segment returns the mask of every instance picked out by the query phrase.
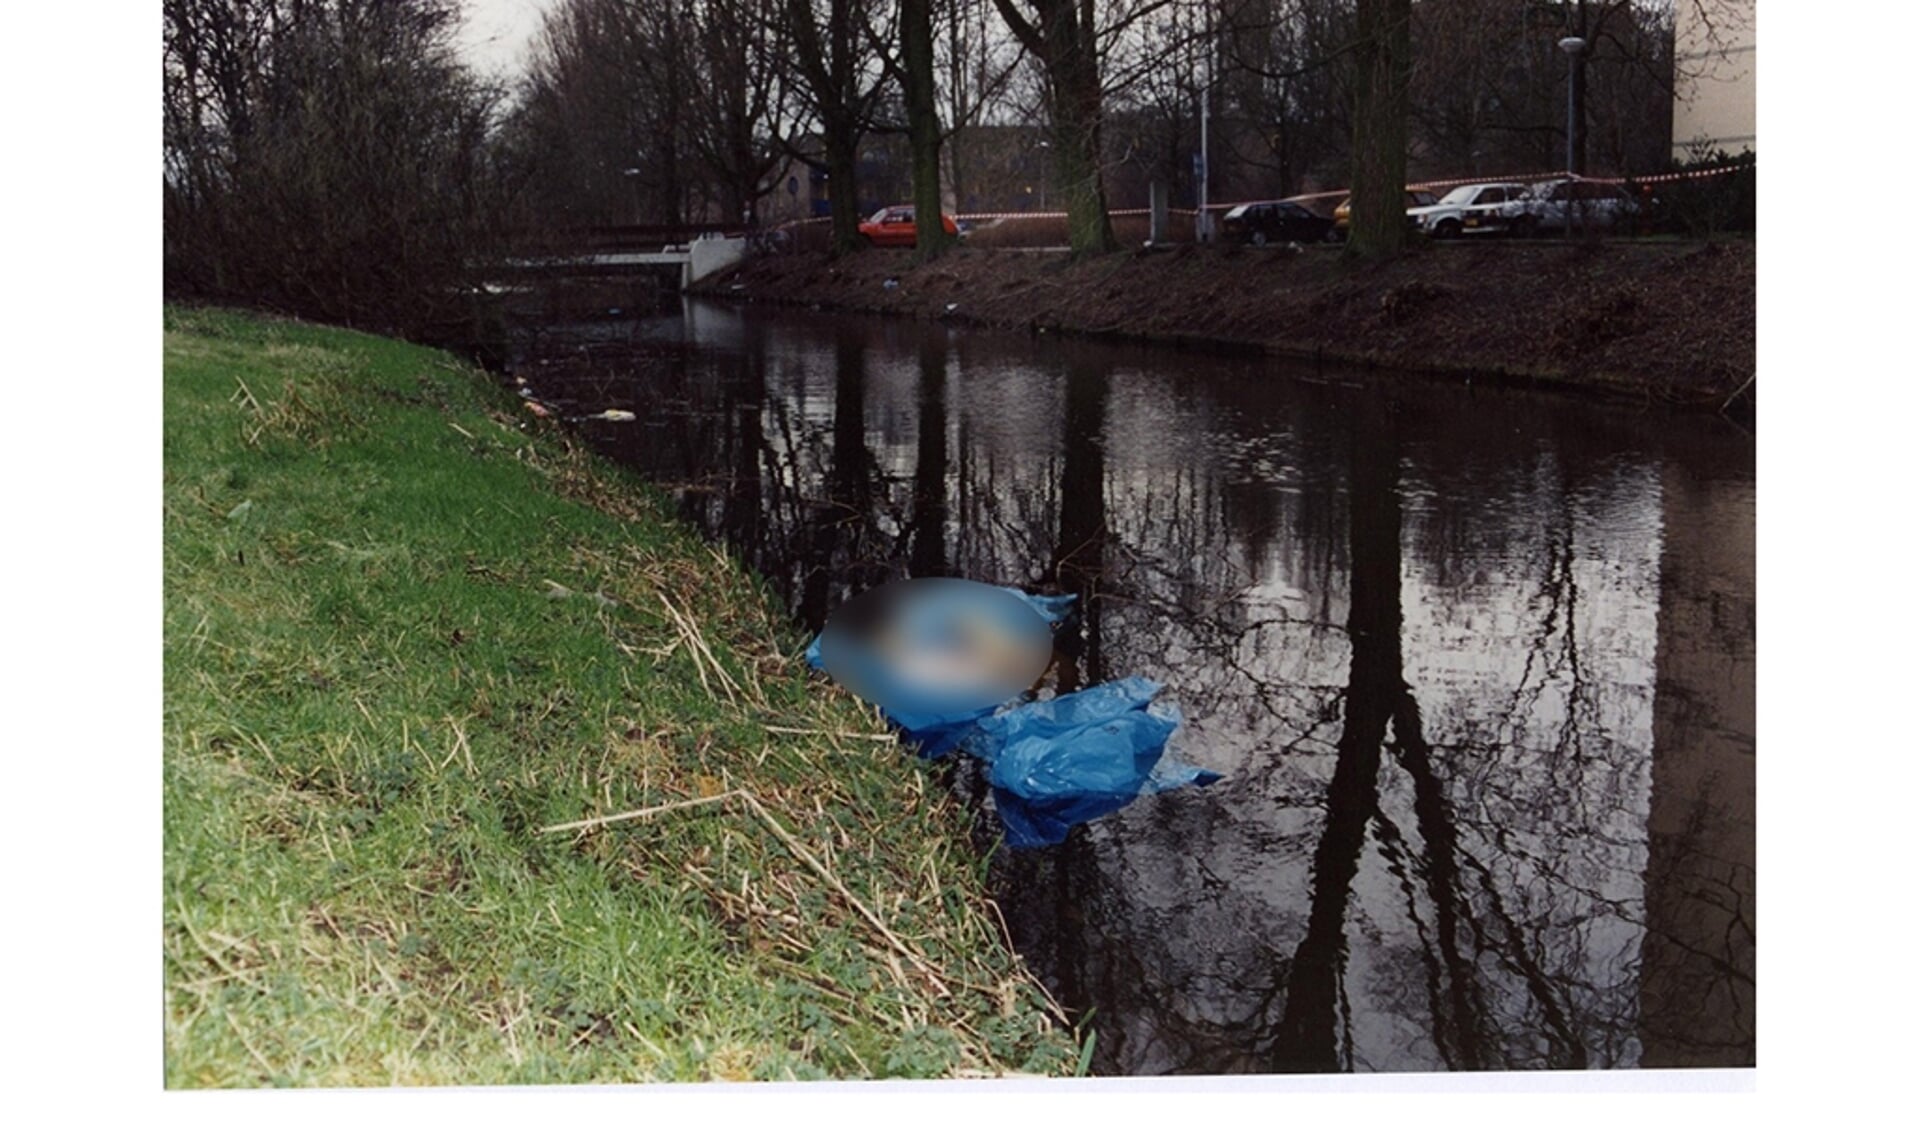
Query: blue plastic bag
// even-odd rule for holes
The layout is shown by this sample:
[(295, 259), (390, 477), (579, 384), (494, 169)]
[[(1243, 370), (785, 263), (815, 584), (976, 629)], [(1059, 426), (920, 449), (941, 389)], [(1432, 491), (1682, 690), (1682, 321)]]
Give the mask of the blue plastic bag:
[(1072, 826), (1120, 809), (1139, 796), (1190, 784), (1205, 785), (1219, 779), (1219, 774), (1162, 759), (1165, 743), (1181, 722), (1176, 706), (1152, 704), (1161, 687), (1145, 678), (1130, 677), (1045, 701), (1027, 704), (980, 720), (961, 748), (988, 764), (988, 777), (1009, 846), (1017, 848), (1059, 843)]

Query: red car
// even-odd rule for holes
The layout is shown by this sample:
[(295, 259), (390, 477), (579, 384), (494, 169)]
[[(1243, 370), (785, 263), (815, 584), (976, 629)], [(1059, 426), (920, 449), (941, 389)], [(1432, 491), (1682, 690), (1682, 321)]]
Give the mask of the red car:
[[(917, 243), (914, 206), (909, 205), (898, 205), (880, 209), (870, 219), (859, 226), (859, 231), (874, 247), (914, 247)], [(940, 218), (944, 229), (948, 235), (957, 235), (957, 227), (951, 216), (942, 214)]]

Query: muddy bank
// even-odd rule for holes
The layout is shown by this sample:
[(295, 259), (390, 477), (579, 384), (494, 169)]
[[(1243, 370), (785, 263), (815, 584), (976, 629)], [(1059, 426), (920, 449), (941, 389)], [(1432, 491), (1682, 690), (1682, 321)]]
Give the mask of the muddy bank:
[(1332, 248), (1175, 247), (1074, 260), (1067, 255), (964, 248), (922, 266), (906, 251), (874, 250), (833, 260), (822, 254), (800, 253), (759, 258), (701, 284), (698, 292), (738, 300), (934, 318), (993, 327), (1141, 339), (1191, 347), (1249, 349), (1371, 367), (1380, 375), (1405, 374), (1550, 387), (1689, 408), (1750, 410), (1755, 399), (1755, 246), (1747, 244), (1501, 242), (1421, 245), (1389, 263), (1356, 263)]

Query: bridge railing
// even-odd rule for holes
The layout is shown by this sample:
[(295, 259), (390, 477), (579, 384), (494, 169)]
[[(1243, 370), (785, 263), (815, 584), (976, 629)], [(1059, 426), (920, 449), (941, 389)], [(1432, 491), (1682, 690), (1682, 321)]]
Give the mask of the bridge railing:
[(737, 236), (746, 234), (744, 226), (714, 224), (636, 225), (589, 226), (535, 229), (516, 232), (509, 241), (518, 254), (569, 255), (630, 251), (657, 251), (669, 246), (684, 245), (706, 234)]

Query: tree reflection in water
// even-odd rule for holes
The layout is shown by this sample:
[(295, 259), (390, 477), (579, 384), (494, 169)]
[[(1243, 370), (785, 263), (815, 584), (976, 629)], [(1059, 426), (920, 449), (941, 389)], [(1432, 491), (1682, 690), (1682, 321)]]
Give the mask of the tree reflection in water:
[[(730, 541), (815, 624), (844, 597), (893, 576), (946, 574), (1078, 592), (1081, 612), (1061, 630), (1054, 686), (1062, 691), (1130, 672), (1164, 681), (1189, 718), (1174, 750), (1228, 777), (1210, 789), (1167, 793), (1084, 827), (1058, 848), (994, 856), (994, 875), (1017, 946), (1069, 1007), (1091, 1015), (1101, 1073), (1739, 1065), (1753, 1061), (1751, 445), (1697, 420), (1647, 421), (1580, 404), (1293, 382), (1225, 361), (832, 320), (819, 325), (702, 309), (692, 349), (642, 348), (632, 378), (654, 405), (649, 427), (601, 435), (611, 452), (677, 488), (685, 515)], [(544, 377), (558, 388), (604, 383), (609, 362), (598, 356), (569, 384), (563, 365)]]

